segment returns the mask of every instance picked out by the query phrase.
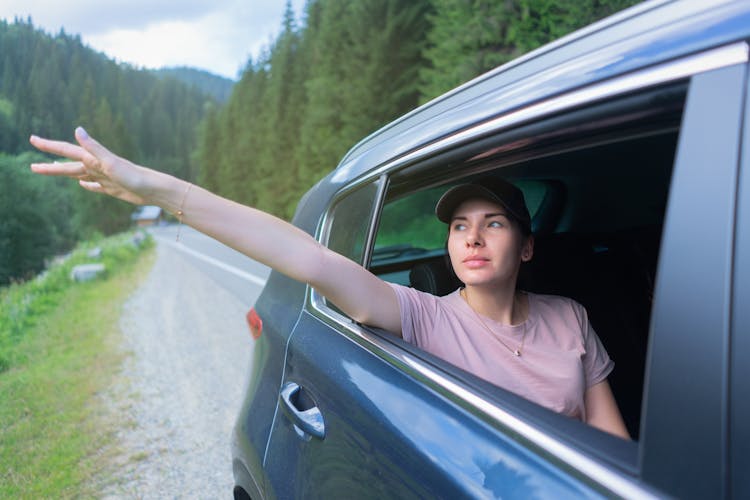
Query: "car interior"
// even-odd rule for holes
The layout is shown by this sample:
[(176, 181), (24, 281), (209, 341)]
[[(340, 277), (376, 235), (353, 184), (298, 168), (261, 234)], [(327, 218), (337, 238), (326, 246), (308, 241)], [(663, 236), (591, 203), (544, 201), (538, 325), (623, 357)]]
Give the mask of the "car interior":
[(460, 286), (445, 257), (446, 226), (435, 219), (432, 211), (439, 196), (449, 187), (476, 176), (497, 175), (516, 184), (523, 190), (531, 213), (535, 245), (533, 260), (521, 266), (518, 287), (529, 292), (569, 296), (585, 306), (592, 324), (616, 366), (608, 379), (632, 438), (638, 439), (652, 298), (657, 275), (660, 242), (686, 89), (685, 84), (675, 84), (587, 107), (475, 141), (475, 143), (400, 171), (390, 179), (369, 268), (382, 278), (438, 295), (448, 294)]

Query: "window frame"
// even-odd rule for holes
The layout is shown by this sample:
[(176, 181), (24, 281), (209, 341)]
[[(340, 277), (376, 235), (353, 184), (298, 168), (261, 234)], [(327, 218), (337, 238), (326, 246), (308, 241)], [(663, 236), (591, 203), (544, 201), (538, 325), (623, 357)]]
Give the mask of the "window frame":
[(748, 123), (750, 116), (750, 83), (746, 76), (745, 105), (743, 117), (741, 163), (738, 175), (737, 204), (735, 216), (735, 225), (736, 231), (734, 248), (732, 300), (731, 334), (729, 397), (732, 402), (729, 417), (729, 488), (726, 496), (733, 498), (746, 498), (750, 496), (750, 485), (745, 474), (750, 464), (750, 440), (748, 435), (750, 428), (747, 423), (750, 412), (750, 401), (746, 396), (750, 390), (750, 311), (746, 306), (750, 301), (750, 127)]
[(643, 434), (640, 466), (643, 479), (677, 497), (728, 496), (728, 472), (731, 466), (728, 449), (729, 424), (730, 338), (733, 247), (735, 235), (737, 183), (747, 68), (747, 62), (701, 73), (692, 78), (678, 150), (663, 234), (662, 253), (658, 266), (648, 350), (646, 391), (644, 395)]
[[(550, 429), (549, 416), (534, 409), (537, 405), (515, 401), (506, 406), (486, 394), (473, 380), (469, 381), (459, 373), (436, 366), (432, 357), (389, 335), (360, 325), (329, 307), (316, 291), (309, 287), (306, 310), (390, 364), (410, 374), (444, 396), (518, 441), (522, 446), (549, 458), (552, 463), (609, 492), (626, 497), (651, 497), (659, 494), (637, 479), (641, 472), (641, 465), (636, 461), (631, 468), (621, 460), (581, 444), (578, 440), (567, 439)], [(689, 79), (698, 74), (737, 64), (746, 64), (748, 57), (747, 44), (740, 42), (690, 56), (591, 85), (511, 112), (448, 136), (373, 169), (356, 181), (352, 188), (377, 180), (384, 180), (375, 203), (377, 215), (382, 208), (387, 185), (393, 182), (395, 176), (412, 168), (426, 171), (433, 160), (443, 162), (464, 147), (528, 123), (545, 120), (558, 113), (589, 106), (606, 99), (644, 91), (655, 86)], [(316, 237), (325, 245), (329, 229), (324, 222), (320, 226)], [(371, 249), (379, 221), (376, 215), (372, 221), (368, 243)], [(444, 183), (449, 177), (425, 180), (424, 188)], [(333, 207), (350, 191), (348, 187), (329, 206)], [(642, 453), (643, 442), (633, 443), (638, 453)], [(461, 177), (480, 171), (462, 171)], [(593, 430), (585, 437), (597, 438)], [(362, 264), (369, 265), (369, 256)], [(630, 450), (622, 455), (631, 455)]]

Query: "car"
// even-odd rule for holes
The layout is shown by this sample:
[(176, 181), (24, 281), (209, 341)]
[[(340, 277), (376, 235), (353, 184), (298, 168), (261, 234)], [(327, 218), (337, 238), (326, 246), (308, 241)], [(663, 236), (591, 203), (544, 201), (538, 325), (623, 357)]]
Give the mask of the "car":
[(446, 227), (433, 216), (436, 199), (450, 186), (489, 174), (515, 183), (527, 198), (536, 242), (534, 259), (522, 265), (519, 280), (525, 290), (570, 296), (585, 306), (593, 326), (616, 365), (608, 380), (633, 440), (623, 440), (546, 409), (491, 384), (385, 332), (354, 322), (310, 287), (273, 272), (249, 317), (256, 341), (244, 400), (232, 435), (234, 498), (563, 498), (598, 497), (653, 498), (750, 498), (750, 260), (750, 105), (748, 81), (749, 1), (653, 0), (632, 7), (497, 68), (412, 111), (354, 145), (337, 167), (302, 198), (292, 222), (328, 247), (365, 266), (384, 279), (441, 295), (457, 287), (444, 264)]

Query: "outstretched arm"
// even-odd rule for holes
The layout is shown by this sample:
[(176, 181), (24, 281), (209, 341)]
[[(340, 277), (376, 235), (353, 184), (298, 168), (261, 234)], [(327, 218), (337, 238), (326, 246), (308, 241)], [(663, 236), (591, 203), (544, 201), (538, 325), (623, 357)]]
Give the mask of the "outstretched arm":
[(53, 141), (32, 136), (30, 143), (42, 151), (68, 158), (69, 162), (32, 164), (31, 169), (39, 174), (71, 177), (77, 179), (83, 188), (137, 204), (154, 204), (173, 214), (181, 213), (180, 218), (183, 222), (264, 264), (296, 280), (310, 284), (355, 320), (399, 334), (401, 330), (399, 308), (395, 293), (391, 287), (358, 264), (326, 248), (305, 232), (286, 222), (262, 211), (233, 202), (172, 176), (137, 165), (114, 154), (86, 134), (81, 127), (76, 132), (77, 145), (60, 141)]

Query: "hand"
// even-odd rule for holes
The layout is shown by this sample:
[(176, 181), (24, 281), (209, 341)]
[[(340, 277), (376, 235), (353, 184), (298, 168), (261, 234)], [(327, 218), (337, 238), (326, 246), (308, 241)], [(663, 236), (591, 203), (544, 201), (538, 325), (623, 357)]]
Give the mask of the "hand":
[(75, 130), (75, 137), (80, 146), (65, 142), (45, 139), (32, 135), (29, 142), (39, 150), (73, 160), (68, 162), (36, 163), (31, 165), (31, 170), (42, 175), (65, 176), (77, 179), (82, 187), (90, 191), (107, 194), (116, 198), (139, 205), (149, 204), (146, 193), (145, 182), (148, 170), (114, 154), (89, 136), (83, 128), (79, 127)]

